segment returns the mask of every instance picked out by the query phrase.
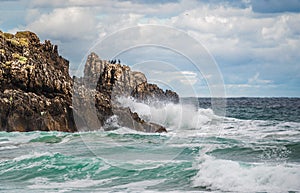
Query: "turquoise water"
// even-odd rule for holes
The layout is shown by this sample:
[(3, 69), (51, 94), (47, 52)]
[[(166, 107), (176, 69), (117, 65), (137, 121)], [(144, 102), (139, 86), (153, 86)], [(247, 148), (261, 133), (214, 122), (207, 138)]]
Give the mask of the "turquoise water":
[[(295, 192), (300, 191), (300, 123), (296, 121), (286, 121), (273, 118), (259, 119), (260, 115), (256, 112), (251, 118), (244, 118), (241, 113), (237, 113), (239, 117), (235, 117), (234, 112), (240, 111), (241, 105), (236, 104), (235, 111), (231, 112), (225, 117), (218, 116), (208, 107), (201, 107), (205, 101), (196, 106), (167, 104), (159, 107), (152, 107), (123, 99), (123, 104), (140, 113), (145, 119), (162, 124), (168, 127), (169, 133), (163, 134), (147, 134), (120, 127), (114, 131), (98, 131), (71, 133), (53, 132), (41, 132), (15, 133), (0, 132), (0, 192), (212, 192)], [(229, 110), (235, 110), (233, 106), (228, 106)], [(271, 113), (267, 116), (272, 117)]]

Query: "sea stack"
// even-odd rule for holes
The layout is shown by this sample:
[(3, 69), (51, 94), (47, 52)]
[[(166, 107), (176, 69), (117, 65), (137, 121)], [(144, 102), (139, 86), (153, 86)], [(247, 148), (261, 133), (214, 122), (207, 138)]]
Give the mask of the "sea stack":
[(15, 34), (16, 35), (0, 32), (0, 130), (5, 131), (19, 131), (23, 132), (36, 130), (45, 131), (56, 131), (73, 132), (85, 130), (94, 130), (103, 129), (106, 122), (113, 116), (117, 117), (118, 125), (145, 132), (166, 132), (166, 129), (160, 125), (142, 120), (137, 113), (133, 112), (128, 108), (124, 108), (118, 103), (116, 99), (121, 96), (127, 97), (131, 96), (142, 102), (148, 103), (155, 100), (164, 101), (178, 102), (180, 97), (174, 92), (169, 90), (164, 91), (156, 85), (147, 83), (147, 79), (143, 73), (133, 71), (127, 66), (119, 64), (112, 64), (105, 60), (100, 59), (96, 53), (91, 53), (87, 59), (84, 72), (84, 76), (72, 79), (68, 73), (69, 67), (69, 62), (58, 54), (58, 47), (47, 40), (42, 44), (37, 35), (29, 31), (19, 32)]

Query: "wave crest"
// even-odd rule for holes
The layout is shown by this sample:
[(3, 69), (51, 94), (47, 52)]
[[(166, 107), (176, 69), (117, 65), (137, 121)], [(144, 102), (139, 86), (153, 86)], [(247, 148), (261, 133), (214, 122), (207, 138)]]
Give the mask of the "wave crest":
[(129, 107), (133, 112), (137, 112), (142, 118), (148, 121), (160, 124), (171, 129), (177, 129), (181, 128), (186, 129), (194, 129), (199, 128), (203, 125), (210, 123), (214, 119), (219, 118), (214, 113), (212, 109), (199, 109), (194, 105), (188, 104), (184, 104), (178, 103), (180, 104), (168, 103), (159, 103), (159, 105), (149, 105), (142, 103), (138, 102), (132, 98), (126, 98), (122, 97), (118, 98), (118, 102), (124, 107)]
[(216, 159), (208, 155), (204, 154), (200, 157), (199, 171), (193, 180), (193, 187), (204, 187), (210, 190), (230, 191), (237, 192), (277, 192), (296, 191), (300, 191), (300, 186), (299, 182), (300, 176), (300, 169), (299, 165), (285, 164), (270, 164), (266, 163), (256, 164), (246, 164), (246, 163), (228, 160)]

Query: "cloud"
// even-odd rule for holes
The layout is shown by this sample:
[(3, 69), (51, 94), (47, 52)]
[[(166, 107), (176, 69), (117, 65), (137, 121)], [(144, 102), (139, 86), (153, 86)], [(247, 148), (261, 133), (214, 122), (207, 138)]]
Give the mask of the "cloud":
[(178, 74), (180, 75), (176, 77), (180, 80), (181, 84), (182, 83), (186, 85), (194, 85), (196, 84), (198, 80), (197, 73), (190, 71), (183, 71)]
[(181, 96), (193, 96), (197, 95), (195, 90), (199, 89), (199, 85), (201, 86), (203, 85), (199, 84), (201, 81), (201, 77), (199, 77), (197, 73), (192, 71), (171, 71), (155, 70), (151, 70), (151, 67), (147, 68), (143, 68), (142, 72), (145, 72), (148, 82), (158, 84), (161, 88), (166, 89), (170, 89), (174, 90)]
[(159, 80), (161, 81), (169, 84), (173, 82), (184, 84), (181, 86), (187, 85), (192, 86), (196, 84), (199, 79), (199, 78), (196, 72), (190, 71), (170, 71), (168, 72), (164, 71), (160, 71), (156, 70), (150, 71), (148, 70), (147, 74), (149, 78), (152, 81)]
[[(180, 1), (178, 0), (131, 0), (131, 2), (142, 4), (162, 4), (174, 2), (174, 3), (178, 3)], [(119, 0), (122, 1), (130, 1), (128, 0)]]
[(251, 4), (253, 11), (263, 13), (270, 13), (289, 12), (300, 12), (300, 0), (290, 0), (286, 1), (274, 0), (251, 0)]
[[(0, 17), (2, 30), (16, 31), (22, 29), (28, 29), (37, 33), (40, 37), (50, 39), (58, 44), (62, 54), (71, 61), (71, 68), (75, 68), (79, 64), (90, 47), (95, 40), (104, 38), (108, 35), (121, 29), (137, 25), (152, 24), (167, 25), (182, 30), (203, 44), (215, 59), (218, 64), (227, 85), (228, 92), (234, 92), (238, 96), (238, 89), (254, 89), (260, 86), (280, 85), (293, 86), (299, 88), (299, 66), (300, 57), (299, 53), (300, 43), (300, 0), (281, 1), (269, 0), (236, 0), (232, 1), (222, 0), (205, 0), (201, 1), (193, 0), (168, 1), (142, 0), (129, 1), (125, 0), (100, 0), (68, 0), (64, 1), (56, 0), (51, 1), (43, 0), (32, 0), (27, 5), (27, 1), (7, 1), (2, 4), (9, 5), (10, 9), (6, 11), (1, 7)], [(201, 76), (190, 74), (196, 70), (185, 68), (184, 61), (175, 61), (166, 51), (160, 54), (166, 54), (166, 58), (175, 65), (181, 62), (180, 74), (172, 74), (173, 77), (179, 77), (175, 80), (182, 85), (187, 84), (198, 85), (203, 81), (195, 81)], [(158, 40), (166, 38), (164, 33), (153, 31), (147, 35), (136, 36), (136, 42), (139, 42), (139, 37), (147, 37), (149, 42), (154, 39)], [(182, 39), (175, 38), (171, 39), (181, 45), (183, 49), (192, 49)], [(125, 34), (120, 40), (124, 41), (133, 34)], [(23, 11), (16, 11), (20, 2)], [(199, 54), (198, 50), (194, 50), (193, 55)], [(204, 75), (207, 80), (209, 75)], [(249, 91), (239, 90), (244, 93)]]
[(282, 52), (285, 52), (284, 44), (289, 44), (288, 41), (292, 39), (298, 43), (300, 43), (299, 36), (300, 32), (298, 27), (294, 27), (296, 21), (300, 22), (299, 14), (292, 16), (288, 14), (279, 15), (271, 17), (253, 13), (250, 8), (244, 9), (220, 7), (211, 9), (211, 8), (207, 6), (205, 7), (197, 7), (193, 9), (174, 17), (172, 17), (171, 22), (173, 26), (186, 30), (191, 35), (203, 43), (214, 55), (219, 56), (231, 63), (242, 63), (253, 58), (253, 55), (260, 55), (256, 52), (257, 48), (262, 48), (266, 51), (270, 50), (273, 52), (275, 47)]
[(267, 80), (261, 79), (259, 78), (260, 74), (258, 71), (253, 77), (248, 80), (248, 83), (251, 84), (269, 84), (273, 82), (272, 80)]
[(58, 8), (49, 13), (45, 13), (40, 15), (37, 20), (34, 21), (27, 26), (27, 28), (37, 33), (49, 38), (55, 39), (66, 40), (82, 39), (87, 39), (93, 37), (95, 30), (96, 23), (92, 12), (89, 11), (89, 9), (74, 7), (68, 8)]

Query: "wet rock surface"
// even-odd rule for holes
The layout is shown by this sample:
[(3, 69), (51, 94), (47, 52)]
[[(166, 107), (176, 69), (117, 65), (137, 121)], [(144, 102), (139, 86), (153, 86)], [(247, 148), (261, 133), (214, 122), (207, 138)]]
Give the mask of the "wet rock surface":
[(0, 32), (0, 130), (7, 131), (31, 131), (36, 130), (47, 131), (51, 131), (55, 130), (69, 132), (103, 129), (102, 128), (112, 129), (112, 127), (103, 127), (112, 116), (116, 117), (118, 125), (146, 132), (166, 132), (165, 128), (157, 124), (148, 122), (141, 119), (137, 113), (133, 112), (128, 108), (122, 107), (117, 100), (119, 96), (133, 97), (142, 102), (148, 103), (153, 100), (160, 101), (170, 101), (175, 103), (179, 101), (178, 95), (170, 90), (164, 91), (154, 84), (148, 84), (145, 75), (140, 72), (134, 72), (127, 66), (119, 64), (113, 64), (108, 61), (100, 59), (95, 53), (91, 53), (88, 57), (86, 63), (83, 77), (72, 79), (68, 72), (69, 62), (58, 54), (58, 47), (46, 41), (42, 44), (36, 34), (27, 31), (23, 32), (19, 32), (14, 35), (6, 33)]

